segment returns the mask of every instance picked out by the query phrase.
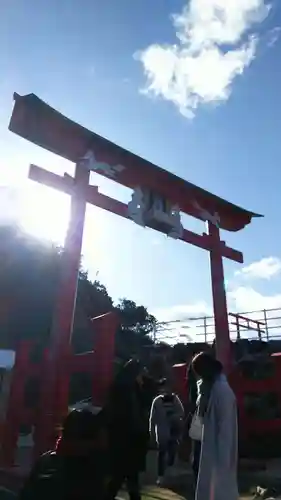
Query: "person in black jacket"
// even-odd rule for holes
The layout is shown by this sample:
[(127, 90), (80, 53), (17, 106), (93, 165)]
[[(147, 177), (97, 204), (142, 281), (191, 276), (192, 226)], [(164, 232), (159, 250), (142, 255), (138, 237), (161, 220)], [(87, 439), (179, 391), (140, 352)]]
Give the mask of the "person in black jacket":
[(107, 423), (109, 451), (110, 471), (110, 479), (107, 490), (106, 496), (106, 500), (114, 500), (124, 481), (127, 480), (127, 487), (129, 494), (131, 500), (140, 500), (139, 477), (139, 473), (144, 470), (149, 439), (148, 426), (148, 418), (146, 406), (144, 403), (142, 390), (143, 378), (143, 368), (139, 361), (135, 360), (130, 360), (123, 368), (117, 376), (111, 389), (105, 410)]
[(25, 482), (19, 496), (19, 500), (88, 500), (93, 499), (100, 500), (104, 498), (106, 478), (106, 465), (105, 461), (106, 441), (102, 412), (95, 416), (90, 410), (84, 409), (80, 411), (75, 410), (70, 413), (65, 420), (61, 436), (57, 442), (55, 449), (46, 453), (40, 457), (33, 467), (29, 476)]

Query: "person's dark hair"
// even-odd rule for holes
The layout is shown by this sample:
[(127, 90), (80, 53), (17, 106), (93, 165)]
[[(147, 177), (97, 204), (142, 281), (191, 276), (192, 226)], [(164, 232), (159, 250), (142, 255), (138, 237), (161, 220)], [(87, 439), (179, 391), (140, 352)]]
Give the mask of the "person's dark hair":
[(123, 366), (119, 372), (116, 377), (115, 382), (118, 385), (122, 385), (131, 386), (135, 383), (138, 376), (144, 371), (144, 367), (138, 359), (131, 359)]
[(94, 440), (100, 431), (103, 424), (102, 419), (103, 417), (101, 412), (97, 414), (93, 414), (89, 409), (84, 409), (80, 410), (74, 410), (69, 413), (64, 422), (62, 432), (61, 438), (64, 440)]
[(158, 387), (161, 389), (167, 387), (168, 383), (168, 382), (166, 378), (163, 378), (159, 380), (158, 383)]
[(196, 378), (191, 361), (188, 366), (187, 369), (186, 375), (187, 387), (188, 398), (187, 399), (189, 404), (192, 409), (195, 408), (198, 394), (197, 393), (197, 383)]
[(210, 354), (205, 352), (201, 352), (194, 357), (191, 364), (193, 372), (197, 375), (204, 380), (204, 379), (208, 380), (212, 380), (222, 373), (223, 367), (220, 361), (216, 359)]
[(150, 411), (151, 405), (153, 401), (153, 400), (158, 394), (158, 382), (152, 376), (147, 373), (144, 373), (143, 380), (141, 395), (143, 403), (145, 408)]
[(131, 359), (123, 366), (117, 374), (108, 392), (106, 402), (104, 407), (107, 426), (110, 427), (115, 420), (121, 418), (119, 414), (122, 413), (122, 420), (125, 409), (121, 407), (125, 404), (124, 401), (128, 399), (128, 394), (137, 391), (138, 395), (141, 396), (142, 388), (137, 383), (138, 376), (142, 374), (144, 370), (144, 367), (138, 359)]

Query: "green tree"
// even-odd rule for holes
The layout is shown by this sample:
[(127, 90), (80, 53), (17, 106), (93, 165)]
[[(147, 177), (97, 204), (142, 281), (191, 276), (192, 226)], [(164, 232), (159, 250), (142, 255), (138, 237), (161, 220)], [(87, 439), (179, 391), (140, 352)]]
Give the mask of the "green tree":
[(28, 236), (16, 226), (0, 227), (0, 305), (0, 347), (15, 347), (20, 339), (27, 338), (45, 341), (49, 334), (58, 281), (61, 253), (60, 249), (50, 244), (43, 244)]
[(120, 315), (121, 324), (116, 334), (116, 354), (123, 359), (127, 359), (132, 356), (137, 356), (146, 360), (149, 355), (149, 351), (154, 343), (150, 334), (152, 334), (156, 326), (156, 318), (152, 315), (148, 313), (147, 309), (143, 306), (139, 306), (133, 301), (123, 298), (120, 301), (116, 308), (117, 311)]
[(152, 332), (156, 325), (156, 318), (152, 315), (148, 313), (147, 309), (143, 306), (137, 306), (134, 301), (122, 298), (116, 308), (120, 314), (122, 324), (123, 328), (128, 329), (135, 332), (140, 335), (145, 336)]
[[(51, 244), (43, 243), (25, 233), (16, 226), (1, 226), (0, 231), (0, 347), (14, 348), (21, 339), (31, 339), (42, 348), (47, 345), (52, 324), (53, 313), (55, 304), (58, 299), (60, 268), (63, 250)], [(72, 341), (75, 352), (82, 352), (92, 350), (94, 346), (95, 332), (91, 319), (113, 309), (113, 302), (104, 285), (97, 280), (91, 281), (88, 276), (87, 272), (81, 269), (79, 275), (75, 316)], [(116, 350), (118, 357), (125, 359), (143, 350), (144, 346), (153, 344), (149, 334), (154, 328), (156, 321), (154, 317), (150, 315), (145, 307), (136, 305), (133, 301), (122, 299), (115, 309), (120, 315), (121, 325), (116, 334)]]
[(88, 277), (88, 272), (81, 270), (79, 274), (76, 307), (74, 322), (74, 328), (72, 341), (75, 352), (84, 352), (93, 350), (94, 346), (95, 338), (94, 324), (91, 320), (95, 317), (110, 311), (113, 309), (113, 302), (107, 291), (106, 287), (96, 280), (93, 283)]
[[(0, 226), (0, 348), (16, 348), (19, 342), (24, 339), (30, 339), (34, 344), (33, 359), (40, 357), (43, 349), (48, 345), (52, 324), (54, 308), (58, 299), (61, 261), (64, 256), (62, 249), (51, 244), (41, 242), (25, 233), (16, 226)], [(95, 334), (93, 318), (114, 309), (113, 302), (105, 286), (97, 280), (91, 281), (88, 276), (87, 272), (81, 269), (79, 274), (76, 305), (72, 343), (74, 351), (78, 353), (94, 350)], [(116, 355), (119, 360), (125, 360), (135, 355), (142, 357), (147, 356), (148, 350), (153, 343), (149, 335), (155, 326), (157, 320), (142, 306), (138, 306), (132, 301), (123, 298), (115, 309), (120, 315), (121, 324), (116, 333)], [(91, 395), (92, 379), (86, 374), (75, 374), (71, 377), (70, 392), (70, 401), (73, 402)], [(27, 381), (26, 396), (30, 405), (35, 405), (40, 387), (34, 377)]]

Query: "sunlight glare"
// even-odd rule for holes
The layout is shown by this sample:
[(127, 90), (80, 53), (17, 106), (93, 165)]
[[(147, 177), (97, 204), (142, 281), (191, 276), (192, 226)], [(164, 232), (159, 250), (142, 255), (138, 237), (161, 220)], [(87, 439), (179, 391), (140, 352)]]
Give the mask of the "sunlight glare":
[(69, 219), (70, 201), (68, 196), (54, 190), (29, 181), (27, 182), (22, 192), (21, 203), (20, 224), (25, 231), (39, 239), (50, 240), (63, 246)]
[[(30, 181), (26, 179), (17, 186), (0, 186), (0, 223), (5, 224), (16, 223), (27, 233), (43, 242), (52, 242), (63, 247), (69, 221), (70, 209), (70, 197), (60, 192)], [(83, 242), (82, 257), (83, 267), (89, 271), (89, 275), (94, 277), (98, 271), (106, 265), (107, 257), (107, 252), (103, 251), (106, 243), (104, 240), (104, 233), (110, 230), (101, 210), (97, 209), (91, 205), (87, 205)]]

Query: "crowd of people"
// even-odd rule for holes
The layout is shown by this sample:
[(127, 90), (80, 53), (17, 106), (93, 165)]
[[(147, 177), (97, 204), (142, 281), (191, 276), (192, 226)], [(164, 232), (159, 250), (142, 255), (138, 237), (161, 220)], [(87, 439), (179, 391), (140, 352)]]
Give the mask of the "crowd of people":
[(146, 468), (146, 458), (148, 450), (152, 446), (158, 449), (158, 485), (162, 485), (167, 469), (174, 466), (179, 444), (183, 436), (189, 436), (192, 443), (192, 461), (196, 500), (225, 500), (227, 494), (228, 500), (238, 500), (238, 492), (236, 475), (237, 461), (237, 430), (235, 397), (223, 373), (221, 363), (206, 353), (200, 353), (193, 359), (188, 372), (188, 392), (185, 406), (173, 391), (167, 380), (153, 381), (139, 361), (133, 360), (127, 362), (115, 379), (103, 408), (96, 415), (89, 409), (71, 411), (65, 421), (61, 435), (54, 449), (41, 456), (33, 468), (20, 493), (19, 500), (54, 500), (58, 499), (71, 500), (114, 500), (125, 483), (131, 500), (141, 500), (140, 475)]

